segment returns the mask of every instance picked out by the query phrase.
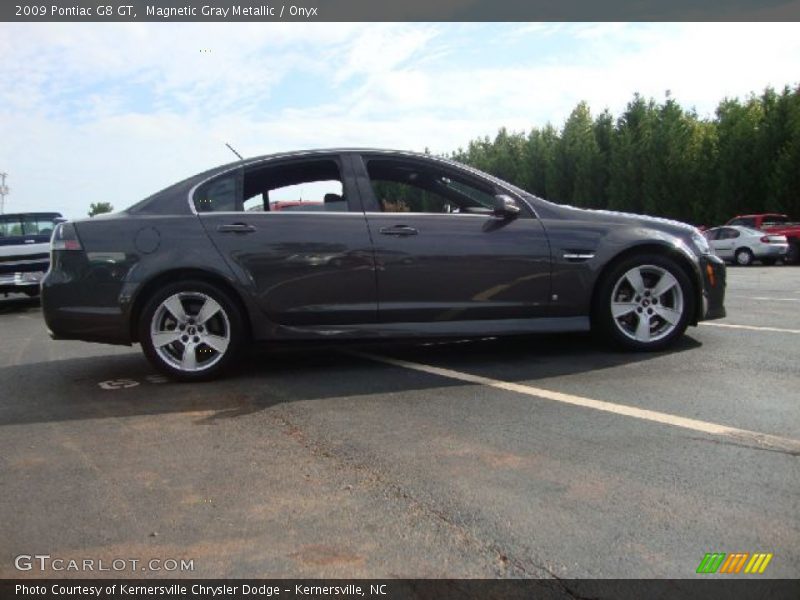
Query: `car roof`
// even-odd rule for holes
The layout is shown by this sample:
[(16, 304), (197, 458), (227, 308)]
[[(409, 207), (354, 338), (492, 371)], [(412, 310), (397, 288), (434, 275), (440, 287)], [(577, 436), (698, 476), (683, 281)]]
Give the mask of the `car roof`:
[(40, 217), (38, 216), (51, 217), (62, 217), (61, 213), (57, 212), (20, 212), (18, 213), (4, 213), (0, 214), (0, 218), (17, 217), (29, 217), (33, 216)]
[(788, 215), (781, 213), (768, 213), (764, 213), (741, 215), (737, 215), (730, 220), (745, 218), (756, 218), (761, 217), (763, 218), (776, 216), (783, 217), (788, 217)]
[(273, 153), (250, 157), (224, 164), (206, 171), (210, 176), (216, 172), (223, 172), (230, 169), (259, 163), (270, 160), (309, 157), (320, 155), (352, 153), (365, 154), (384, 154), (388, 156), (399, 156), (432, 160), (472, 170), (469, 166), (441, 156), (407, 150), (387, 149), (364, 147), (336, 147), (330, 148), (298, 150)]

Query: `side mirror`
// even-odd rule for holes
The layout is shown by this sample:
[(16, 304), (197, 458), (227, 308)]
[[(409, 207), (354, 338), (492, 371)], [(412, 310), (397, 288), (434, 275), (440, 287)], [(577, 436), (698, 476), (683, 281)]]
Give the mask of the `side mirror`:
[(520, 209), (515, 200), (508, 195), (500, 194), (494, 197), (495, 202), (494, 207), (494, 216), (499, 218), (508, 219), (514, 218), (520, 213)]

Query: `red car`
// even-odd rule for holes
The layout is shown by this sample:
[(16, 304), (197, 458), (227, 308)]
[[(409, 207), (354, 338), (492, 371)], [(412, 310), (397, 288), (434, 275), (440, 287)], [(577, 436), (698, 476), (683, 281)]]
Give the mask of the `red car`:
[(324, 210), (324, 205), (322, 202), (314, 201), (277, 201), (270, 204), (270, 211), (320, 211)]
[(792, 264), (800, 263), (800, 223), (792, 222), (787, 215), (776, 213), (765, 213), (761, 214), (743, 215), (735, 217), (727, 222), (726, 225), (735, 225), (748, 227), (758, 229), (767, 233), (782, 235), (786, 237), (789, 244), (788, 252), (785, 259), (787, 263)]

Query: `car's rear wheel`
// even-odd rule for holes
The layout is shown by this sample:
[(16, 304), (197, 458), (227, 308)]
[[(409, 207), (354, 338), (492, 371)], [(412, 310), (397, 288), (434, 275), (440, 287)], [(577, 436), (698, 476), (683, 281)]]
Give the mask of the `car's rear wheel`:
[(749, 266), (753, 263), (754, 257), (752, 251), (746, 248), (742, 248), (737, 250), (735, 254), (735, 261), (737, 265), (742, 266)]
[(593, 326), (616, 344), (628, 349), (644, 351), (656, 351), (667, 347), (685, 332), (695, 305), (692, 285), (687, 275), (676, 262), (662, 255), (645, 255), (625, 259), (615, 266), (600, 284), (594, 309)]
[(152, 296), (142, 311), (138, 331), (144, 353), (154, 366), (174, 379), (185, 381), (197, 381), (210, 379), (218, 376), (229, 367), (241, 346), (244, 335), (242, 317), (235, 302), (224, 292), (213, 285), (200, 281), (185, 281), (166, 286)]

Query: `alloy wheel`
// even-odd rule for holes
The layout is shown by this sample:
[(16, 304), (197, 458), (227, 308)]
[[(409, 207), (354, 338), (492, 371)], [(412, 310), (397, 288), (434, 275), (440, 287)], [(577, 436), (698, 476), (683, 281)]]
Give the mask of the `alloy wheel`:
[(168, 297), (160, 303), (153, 314), (150, 325), (150, 339), (157, 355), (168, 365), (182, 372), (193, 373), (209, 369), (220, 361), (225, 355), (231, 343), (231, 327), (229, 318), (222, 306), (210, 296), (201, 292), (179, 292)]
[(656, 342), (670, 335), (679, 325), (684, 314), (685, 306), (683, 290), (677, 278), (665, 268), (654, 265), (643, 265), (632, 268), (622, 275), (613, 288), (611, 299), (611, 312), (614, 324), (622, 334), (631, 339), (644, 344)]

